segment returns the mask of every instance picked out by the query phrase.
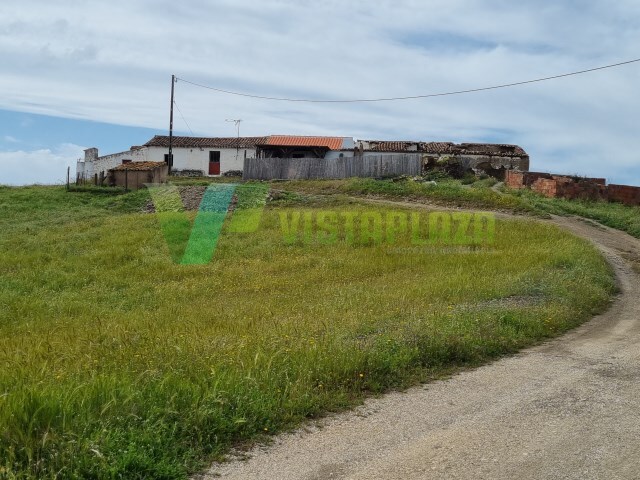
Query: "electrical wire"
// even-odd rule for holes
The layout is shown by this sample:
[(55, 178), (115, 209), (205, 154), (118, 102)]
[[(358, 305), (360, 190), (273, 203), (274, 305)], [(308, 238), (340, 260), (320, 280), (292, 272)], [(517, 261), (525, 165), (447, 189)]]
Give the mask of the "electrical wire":
[(174, 104), (176, 107), (182, 119), (189, 130), (192, 136), (195, 136), (194, 132), (193, 132), (185, 118), (180, 109), (176, 101), (174, 99)]
[(265, 96), (227, 90), (190, 81), (182, 78), (176, 77), (176, 81), (179, 80), (191, 85), (211, 90), (225, 94), (264, 100), (288, 102), (313, 103), (357, 103), (397, 101), (449, 96), (487, 91), (541, 82), (593, 72), (640, 62), (640, 58), (583, 70), (540, 78), (485, 87), (475, 88), (463, 90), (438, 93), (419, 95), (381, 98), (359, 99), (325, 99), (327, 100), (315, 99), (277, 97)]

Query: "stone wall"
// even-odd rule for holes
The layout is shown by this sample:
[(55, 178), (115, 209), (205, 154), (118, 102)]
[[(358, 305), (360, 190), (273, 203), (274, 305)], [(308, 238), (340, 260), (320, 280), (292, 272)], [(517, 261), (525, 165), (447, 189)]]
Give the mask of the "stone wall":
[(172, 169), (172, 173), (171, 171), (172, 176), (181, 177), (201, 177), (205, 176), (205, 174), (203, 170), (199, 170), (181, 169), (183, 170)]

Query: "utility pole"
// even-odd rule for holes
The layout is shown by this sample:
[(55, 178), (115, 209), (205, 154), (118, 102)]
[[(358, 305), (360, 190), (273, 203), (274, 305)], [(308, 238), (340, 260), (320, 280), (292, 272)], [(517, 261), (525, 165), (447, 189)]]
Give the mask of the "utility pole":
[(228, 122), (232, 122), (235, 124), (237, 131), (237, 135), (236, 156), (236, 165), (238, 164), (239, 150), (240, 141), (239, 143), (240, 133), (240, 124), (242, 121), (242, 119), (227, 119), (224, 121)]
[(173, 137), (173, 119), (174, 97), (174, 89), (176, 81), (175, 75), (172, 75), (171, 84), (171, 96), (170, 115), (169, 136), (168, 159), (167, 164), (168, 162), (168, 173), (171, 174), (173, 163), (172, 151)]

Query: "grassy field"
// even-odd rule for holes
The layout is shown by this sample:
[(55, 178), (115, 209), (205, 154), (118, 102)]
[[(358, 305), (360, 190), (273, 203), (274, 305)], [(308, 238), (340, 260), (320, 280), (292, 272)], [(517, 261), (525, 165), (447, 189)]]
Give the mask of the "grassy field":
[(480, 180), (469, 177), (462, 180), (446, 178), (438, 178), (435, 185), (407, 180), (402, 181), (367, 179), (359, 178), (336, 180), (274, 182), (273, 187), (305, 194), (343, 195), (352, 196), (374, 196), (428, 202), (441, 205), (471, 208), (484, 208), (544, 217), (550, 214), (563, 215), (577, 215), (597, 221), (603, 224), (626, 232), (640, 239), (640, 207), (628, 206), (600, 201), (589, 201), (554, 199), (546, 198), (529, 190), (515, 190), (503, 189), (497, 192), (492, 189), (496, 181), (490, 178)]
[[(284, 193), (268, 205), (256, 234), (223, 234), (213, 260), (209, 265), (187, 266), (173, 263), (155, 214), (138, 213), (148, 199), (146, 192), (115, 195), (84, 192), (67, 193), (59, 187), (0, 188), (0, 478), (184, 478), (236, 445), (298, 425), (303, 419), (355, 405), (367, 395), (403, 387), (481, 363), (565, 331), (604, 308), (615, 289), (611, 271), (591, 245), (549, 225), (527, 220), (497, 221), (494, 245), (472, 248), (429, 246), (415, 252), (408, 237), (398, 236), (394, 244), (370, 242), (284, 242), (281, 215), (291, 218), (298, 212), (351, 212), (359, 216), (386, 213), (333, 197), (318, 199)], [(317, 190), (318, 186), (298, 183), (298, 190)], [(483, 203), (470, 192), (464, 201)]]
[(378, 180), (370, 178), (352, 178), (350, 179), (331, 180), (291, 181), (274, 184), (274, 188), (281, 188), (308, 194), (334, 194), (384, 196), (390, 198), (423, 199), (438, 203), (463, 207), (485, 208), (534, 214), (539, 213), (535, 208), (515, 197), (508, 195), (503, 195), (491, 189), (492, 183), (483, 180), (466, 184), (461, 181), (448, 178), (440, 178), (433, 184), (403, 180), (399, 181), (389, 180)]

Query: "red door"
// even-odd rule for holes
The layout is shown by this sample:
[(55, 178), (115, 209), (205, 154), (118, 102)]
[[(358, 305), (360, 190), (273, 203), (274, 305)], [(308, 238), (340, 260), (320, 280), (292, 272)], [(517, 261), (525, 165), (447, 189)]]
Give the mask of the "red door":
[(220, 173), (220, 163), (219, 161), (215, 162), (211, 161), (209, 163), (209, 175), (219, 175)]
[(220, 175), (220, 151), (209, 151), (209, 175)]

